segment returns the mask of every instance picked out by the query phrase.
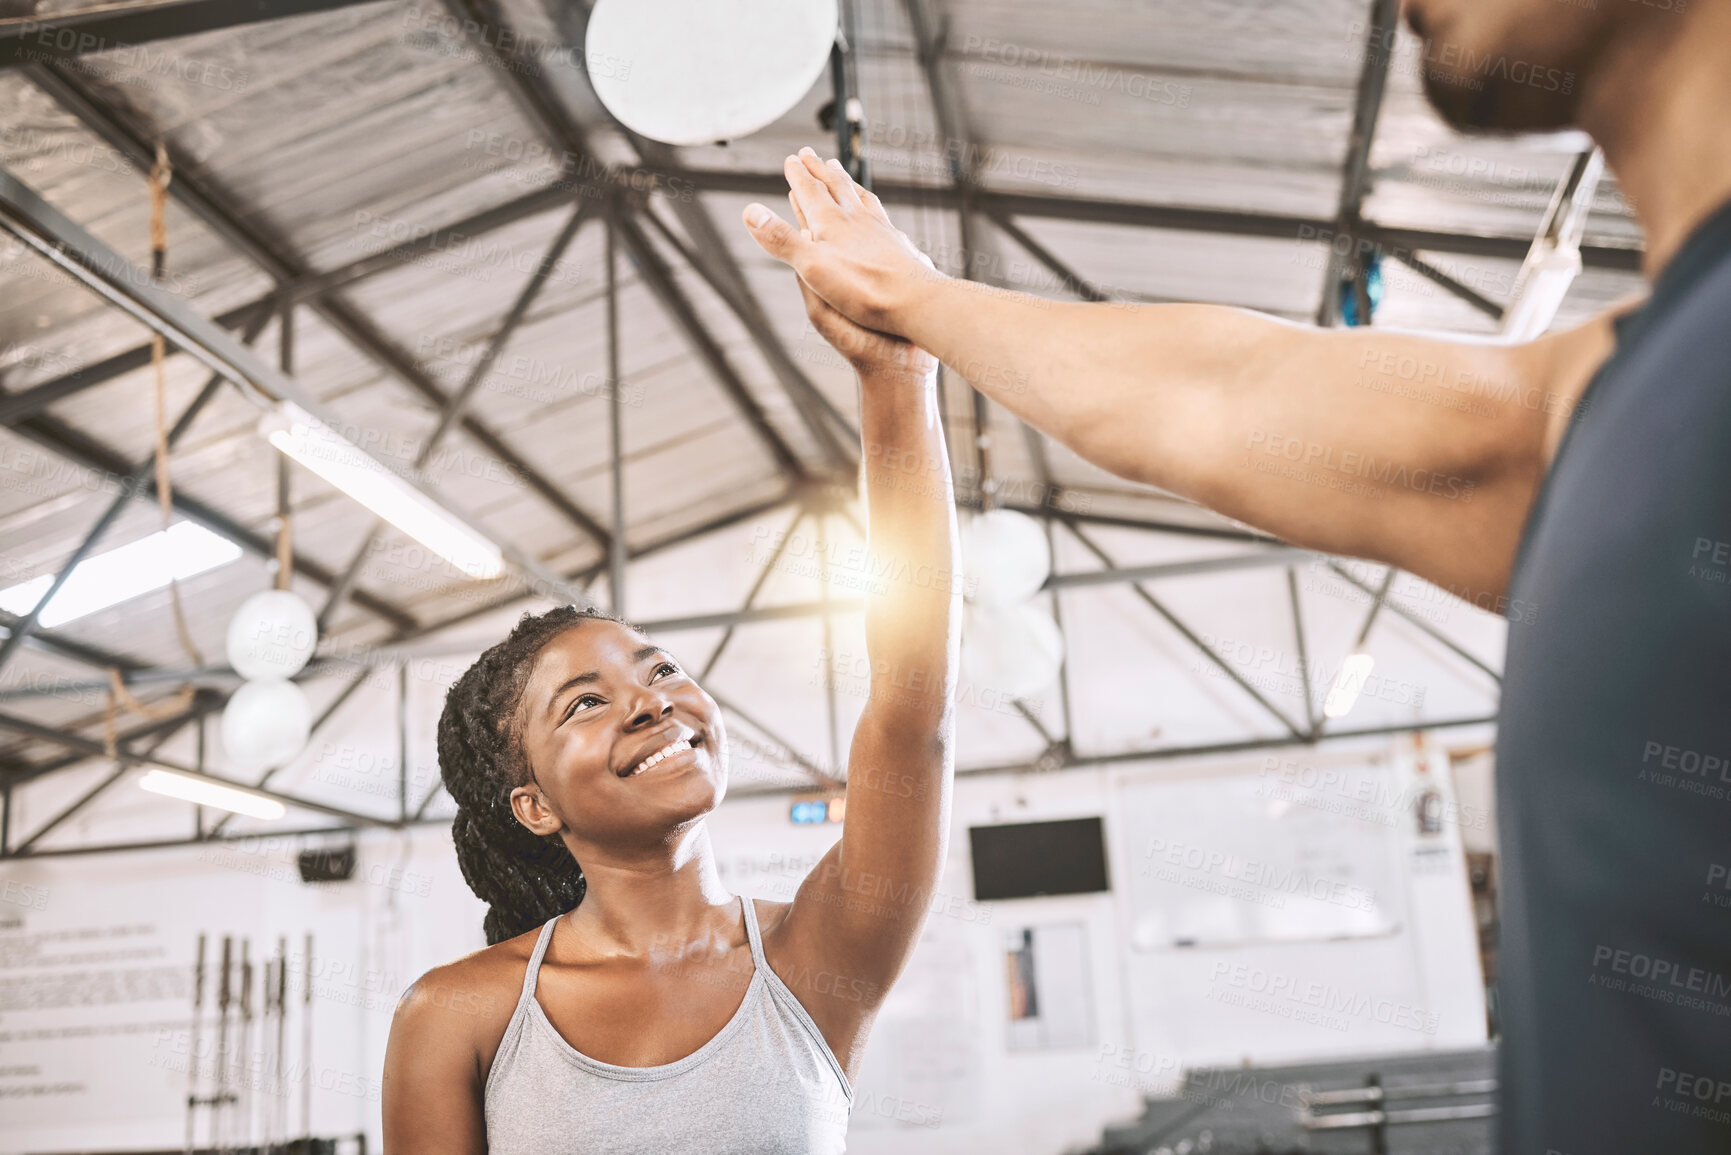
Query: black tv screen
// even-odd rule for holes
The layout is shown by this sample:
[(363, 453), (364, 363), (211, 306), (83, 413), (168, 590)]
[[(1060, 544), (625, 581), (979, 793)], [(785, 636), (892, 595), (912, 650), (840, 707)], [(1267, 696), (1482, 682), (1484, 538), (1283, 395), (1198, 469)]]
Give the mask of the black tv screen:
[(1036, 896), (1100, 892), (1108, 890), (1102, 819), (1098, 816), (1079, 819), (969, 827), (976, 902)]

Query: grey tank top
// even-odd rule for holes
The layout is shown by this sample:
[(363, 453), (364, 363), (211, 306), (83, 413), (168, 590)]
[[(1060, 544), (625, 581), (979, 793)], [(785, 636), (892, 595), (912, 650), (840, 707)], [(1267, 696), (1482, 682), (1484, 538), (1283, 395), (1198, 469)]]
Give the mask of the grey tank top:
[(538, 971), (559, 916), (544, 924), (526, 970), (521, 996), (493, 1061), (485, 1086), (484, 1113), (489, 1155), (676, 1155), (688, 1152), (694, 1155), (826, 1155), (843, 1152), (854, 1094), (848, 1078), (807, 1011), (765, 960), (753, 901), (740, 896), (755, 971), (739, 1009), (713, 1038), (686, 1057), (657, 1067), (631, 1067), (602, 1062), (580, 1052), (560, 1036), (535, 998)]

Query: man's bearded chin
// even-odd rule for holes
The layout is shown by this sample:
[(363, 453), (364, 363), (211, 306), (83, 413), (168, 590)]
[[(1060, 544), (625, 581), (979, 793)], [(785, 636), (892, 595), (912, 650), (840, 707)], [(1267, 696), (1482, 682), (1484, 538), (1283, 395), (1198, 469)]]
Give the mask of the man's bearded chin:
[(1426, 64), (1423, 73), (1423, 88), (1428, 102), (1448, 125), (1460, 132), (1490, 134), (1513, 134), (1552, 131), (1576, 126), (1579, 103), (1578, 88), (1567, 94), (1537, 90), (1531, 87), (1492, 77), (1471, 77), (1462, 71)]
[[(1534, 65), (1531, 61), (1537, 54), (1521, 60), (1516, 53), (1442, 40), (1428, 31), (1418, 7), (1410, 5), (1406, 13), (1409, 26), (1423, 43), (1423, 53), (1417, 62), (1426, 99), (1446, 123), (1462, 133), (1511, 134), (1557, 130), (1576, 126), (1580, 100), (1580, 79), (1575, 59)], [(1557, 77), (1557, 91), (1511, 80), (1508, 75), (1518, 61), (1522, 71)], [(1579, 53), (1563, 53), (1568, 58)]]

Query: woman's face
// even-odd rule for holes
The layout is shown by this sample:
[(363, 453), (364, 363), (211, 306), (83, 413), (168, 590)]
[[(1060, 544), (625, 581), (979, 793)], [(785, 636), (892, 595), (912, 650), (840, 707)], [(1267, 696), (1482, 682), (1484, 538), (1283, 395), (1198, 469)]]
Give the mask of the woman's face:
[(548, 642), (537, 658), (521, 702), (523, 746), (534, 780), (513, 792), (512, 805), (520, 821), (540, 835), (563, 830), (581, 842), (604, 847), (661, 841), (669, 830), (714, 810), (725, 794), (724, 729), (718, 706), (668, 653), (637, 632), (608, 620), (577, 624)]

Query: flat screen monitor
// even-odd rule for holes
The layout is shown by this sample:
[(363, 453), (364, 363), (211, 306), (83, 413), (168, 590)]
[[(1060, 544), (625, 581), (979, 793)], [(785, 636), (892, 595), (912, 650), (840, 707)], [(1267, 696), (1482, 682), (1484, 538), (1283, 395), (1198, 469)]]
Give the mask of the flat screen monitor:
[(1097, 816), (1077, 819), (969, 827), (975, 900), (984, 901), (1037, 896), (1100, 892), (1108, 889), (1102, 818)]

